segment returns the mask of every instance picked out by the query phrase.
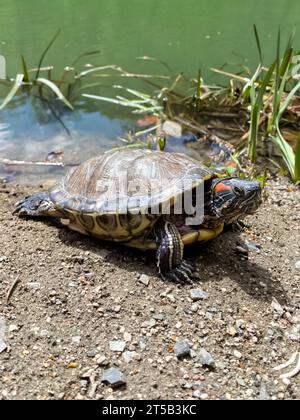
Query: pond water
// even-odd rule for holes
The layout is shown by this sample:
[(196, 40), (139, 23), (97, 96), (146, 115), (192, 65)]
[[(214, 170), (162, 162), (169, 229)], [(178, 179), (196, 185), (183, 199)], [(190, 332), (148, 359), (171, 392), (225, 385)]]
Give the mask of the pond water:
[[(253, 33), (253, 22), (257, 25), (262, 43), (266, 64), (275, 56), (277, 31), (280, 25), (283, 43), (295, 28), (296, 32), (295, 41), (300, 41), (300, 4), (298, 0), (265, 0), (258, 2), (251, 0), (150, 0), (49, 0), (0, 0), (0, 54), (6, 58), (7, 76), (14, 77), (21, 69), (21, 53), (25, 58), (29, 67), (36, 67), (43, 50), (60, 27), (61, 34), (47, 55), (43, 65), (54, 65), (56, 72), (62, 71), (65, 66), (69, 65), (81, 54), (89, 51), (100, 50), (99, 54), (81, 60), (82, 65), (88, 62), (96, 65), (117, 64), (133, 72), (163, 73), (165, 69), (161, 64), (136, 59), (140, 56), (150, 56), (168, 63), (173, 73), (182, 72), (193, 77), (201, 67), (207, 83), (221, 83), (222, 79), (209, 71), (209, 67), (224, 67), (230, 71), (237, 71), (242, 64), (254, 69), (258, 59), (257, 49)], [(47, 110), (25, 97), (13, 101), (6, 109), (0, 111), (0, 157), (15, 159), (42, 160), (51, 150), (64, 149), (67, 161), (81, 161), (95, 153), (121, 143), (117, 138), (134, 126), (134, 119), (129, 112), (81, 97), (76, 103), (76, 111), (60, 114), (61, 120), (72, 135), (68, 135), (61, 123)], [(110, 81), (106, 80), (102, 89), (107, 96)], [(1, 87), (1, 97), (8, 91)], [(92, 88), (88, 93), (94, 93)]]

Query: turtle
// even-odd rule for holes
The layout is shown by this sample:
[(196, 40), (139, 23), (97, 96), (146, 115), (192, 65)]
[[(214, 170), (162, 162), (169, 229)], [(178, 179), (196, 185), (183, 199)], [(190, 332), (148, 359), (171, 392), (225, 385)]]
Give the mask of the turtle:
[(248, 214), (254, 214), (261, 202), (261, 187), (258, 181), (225, 176), (216, 170), (206, 167), (187, 155), (162, 151), (126, 148), (119, 150), (113, 150), (92, 158), (78, 166), (70, 169), (60, 183), (48, 190), (35, 193), (26, 197), (16, 204), (14, 213), (22, 217), (48, 216), (60, 218), (71, 229), (84, 234), (119, 243), (135, 248), (146, 250), (155, 250), (158, 271), (162, 279), (182, 283), (191, 282), (194, 274), (194, 265), (183, 258), (184, 246), (197, 242), (205, 242), (218, 236), (223, 230), (224, 226), (237, 222)]

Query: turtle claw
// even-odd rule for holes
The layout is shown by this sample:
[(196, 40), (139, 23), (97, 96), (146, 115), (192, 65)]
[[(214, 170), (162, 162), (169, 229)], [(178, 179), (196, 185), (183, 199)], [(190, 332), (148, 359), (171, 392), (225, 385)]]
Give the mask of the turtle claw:
[(188, 261), (183, 261), (181, 264), (168, 273), (166, 273), (162, 278), (175, 283), (184, 284), (193, 284), (191, 277), (193, 277), (193, 273), (194, 269), (193, 265), (187, 262)]

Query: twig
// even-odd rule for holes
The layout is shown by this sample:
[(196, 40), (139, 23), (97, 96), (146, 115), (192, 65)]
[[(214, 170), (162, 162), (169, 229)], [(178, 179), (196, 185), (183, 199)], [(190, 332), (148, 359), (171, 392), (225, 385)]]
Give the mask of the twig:
[(210, 133), (206, 130), (205, 130), (198, 126), (193, 124), (190, 122), (179, 117), (174, 117), (174, 121), (178, 122), (183, 125), (189, 128), (196, 130), (200, 133), (204, 135), (208, 135)]
[(284, 369), (294, 363), (298, 356), (298, 360), (295, 368), (291, 370), (292, 371), (280, 375), (280, 379), (287, 385), (291, 383), (290, 382), (289, 378), (291, 378), (297, 375), (300, 371), (300, 354), (299, 352), (295, 352), (287, 363), (280, 365), (272, 369), (276, 371)]
[(278, 371), (286, 368), (292, 364), (293, 364), (297, 357), (298, 353), (299, 352), (295, 352), (291, 357), (289, 361), (276, 367), (272, 370), (277, 371)]
[(298, 361), (296, 367), (291, 371), (285, 374), (280, 375), (280, 377), (283, 381), (285, 383), (289, 383), (289, 378), (291, 378), (297, 375), (300, 371), (300, 355), (298, 352)]
[(95, 374), (91, 374), (91, 376), (89, 377), (91, 385), (91, 388), (88, 395), (90, 399), (94, 398), (96, 392), (99, 384), (96, 380), (96, 376)]
[(20, 273), (14, 280), (8, 290), (6, 297), (6, 304), (8, 304), (11, 296), (17, 284), (19, 283), (20, 279)]
[(78, 164), (68, 164), (61, 162), (39, 162), (15, 160), (5, 159), (1, 159), (0, 157), (0, 164), (16, 166), (18, 165), (23, 166), (46, 166), (63, 167), (74, 166), (78, 166)]

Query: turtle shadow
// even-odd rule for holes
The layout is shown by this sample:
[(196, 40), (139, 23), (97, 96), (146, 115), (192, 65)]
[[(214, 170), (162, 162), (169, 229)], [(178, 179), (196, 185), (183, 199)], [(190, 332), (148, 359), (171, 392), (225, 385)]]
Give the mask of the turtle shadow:
[[(285, 290), (280, 281), (275, 280), (270, 270), (265, 266), (257, 263), (248, 259), (246, 255), (239, 255), (236, 250), (236, 246), (245, 243), (241, 237), (239, 232), (230, 231), (224, 233), (218, 238), (206, 244), (187, 249), (187, 256), (192, 259), (196, 259), (199, 276), (199, 284), (213, 281), (218, 282), (224, 281), (227, 282), (233, 282), (245, 292), (256, 299), (270, 302), (274, 297), (282, 304), (287, 304), (289, 299)], [(255, 251), (249, 251), (249, 257), (252, 257)]]
[[(239, 232), (230, 231), (223, 234), (216, 239), (205, 244), (199, 244), (185, 248), (185, 258), (196, 263), (196, 267), (199, 274), (199, 278), (195, 280), (195, 285), (199, 285), (210, 282), (221, 282), (224, 278), (228, 278), (249, 295), (258, 300), (271, 301), (274, 297), (282, 304), (286, 304), (288, 300), (286, 293), (280, 282), (274, 280), (270, 271), (265, 267), (252, 261), (238, 255), (235, 250), (235, 244), (241, 244), (242, 241)], [(145, 274), (156, 277), (158, 282), (161, 281), (157, 274), (155, 262), (155, 253), (125, 247), (124, 245), (101, 240), (91, 237), (85, 237), (81, 234), (70, 230), (66, 227), (60, 225), (59, 234), (59, 238), (63, 241), (65, 245), (83, 251), (89, 251), (110, 262), (119, 268), (133, 273), (133, 275), (140, 274)]]
[(58, 232), (58, 236), (65, 246), (78, 250), (91, 252), (105, 261), (111, 263), (121, 269), (125, 269), (129, 272), (133, 273), (133, 275), (140, 274), (146, 274), (150, 276), (157, 276), (155, 260), (155, 252), (151, 251), (146, 251), (130, 248), (116, 242), (112, 242), (99, 239), (92, 236), (85, 236), (82, 234), (71, 230), (60, 224)]

